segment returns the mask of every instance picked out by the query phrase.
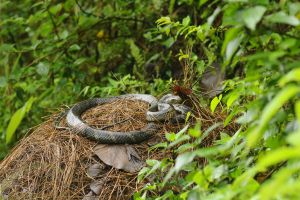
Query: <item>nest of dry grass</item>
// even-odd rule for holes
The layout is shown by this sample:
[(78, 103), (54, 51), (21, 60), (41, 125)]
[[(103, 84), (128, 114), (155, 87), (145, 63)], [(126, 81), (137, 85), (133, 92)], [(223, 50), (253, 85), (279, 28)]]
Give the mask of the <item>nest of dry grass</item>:
[[(0, 163), (0, 191), (4, 197), (8, 197), (8, 199), (83, 199), (90, 190), (90, 183), (96, 180), (101, 180), (103, 186), (97, 199), (130, 199), (133, 193), (143, 187), (145, 183), (137, 183), (137, 173), (130, 173), (107, 166), (94, 156), (93, 149), (97, 143), (75, 134), (68, 130), (57, 130), (53, 125), (53, 121), (56, 115), (52, 115), (50, 119), (40, 125), (14, 148), (10, 155)], [(95, 127), (113, 131), (130, 131), (139, 129), (146, 125), (145, 113), (148, 108), (147, 104), (141, 101), (125, 100), (119, 100), (114, 102), (95, 107), (83, 114), (83, 119), (90, 125)], [(164, 132), (177, 131), (182, 127), (178, 124), (174, 125), (164, 124), (162, 130), (149, 140), (139, 144), (131, 145), (135, 148), (142, 160), (151, 159), (161, 159), (165, 157), (173, 157), (172, 153), (158, 150), (148, 151), (149, 147), (164, 140)], [(103, 168), (102, 173), (95, 178), (90, 177), (87, 172), (88, 169), (91, 165), (99, 163)], [(213, 117), (205, 110), (206, 126), (213, 123), (217, 120), (223, 119), (222, 116)], [(212, 141), (219, 134), (216, 132), (211, 135)], [(65, 125), (65, 121), (60, 124)]]

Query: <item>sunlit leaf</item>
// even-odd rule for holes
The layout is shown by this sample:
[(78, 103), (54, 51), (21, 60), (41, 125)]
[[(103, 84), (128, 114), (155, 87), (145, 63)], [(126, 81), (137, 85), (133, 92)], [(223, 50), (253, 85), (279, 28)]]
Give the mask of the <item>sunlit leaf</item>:
[(185, 17), (182, 21), (182, 25), (184, 26), (188, 26), (191, 20), (189, 16)]
[(58, 4), (57, 4), (53, 6), (49, 7), (51, 8), (49, 9), (52, 14), (55, 15), (59, 12), (61, 11), (62, 7), (63, 7), (61, 3), (60, 3)]
[(211, 102), (210, 104), (210, 108), (212, 112), (214, 112), (217, 106), (220, 102), (222, 98), (222, 95), (218, 96), (220, 97), (214, 97)]
[(7, 144), (11, 143), (12, 142), (15, 135), (15, 133), (17, 129), (21, 123), (23, 119), (24, 118), (26, 113), (30, 111), (33, 101), (34, 103), (34, 99), (32, 96), (24, 105), (24, 106), (16, 111), (11, 118), (6, 131), (6, 135), (5, 140)]
[(238, 36), (240, 37), (237, 37), (234, 39), (228, 42), (226, 49), (225, 57), (228, 62), (233, 56), (236, 51), (237, 51), (240, 44), (242, 40), (242, 35)]
[[(262, 199), (272, 199), (279, 195), (277, 194), (282, 194), (282, 192), (287, 190), (286, 185), (287, 187), (288, 182), (291, 182), (293, 174), (299, 171), (300, 167), (299, 162), (294, 164), (293, 164), (286, 167), (287, 168), (282, 168), (277, 172), (275, 172), (275, 175), (272, 175), (271, 180), (270, 180), (264, 184), (262, 186), (259, 191), (259, 197)], [(291, 184), (295, 185), (297, 184), (293, 183)]]
[(166, 25), (171, 23), (171, 21), (170, 17), (162, 17), (156, 21), (157, 25), (159, 26)]
[(279, 80), (279, 84), (281, 87), (288, 83), (288, 82), (295, 81), (299, 82), (300, 80), (300, 68), (295, 68), (297, 69), (294, 69), (289, 72), (285, 75)]
[(201, 136), (201, 128), (199, 123), (197, 123), (194, 128), (190, 128), (188, 131), (189, 134), (193, 137), (197, 138)]
[(228, 98), (226, 103), (227, 107), (228, 110), (234, 102), (238, 99), (240, 95), (237, 93), (233, 93), (231, 94), (230, 94)]
[(187, 152), (187, 153), (182, 154), (177, 157), (176, 160), (174, 168), (175, 171), (178, 172), (186, 165), (187, 165), (192, 162), (196, 155), (196, 154), (191, 152)]
[(233, 117), (238, 113), (239, 113), (239, 112), (238, 108), (236, 108), (231, 112), (230, 113), (226, 118), (224, 122), (224, 127), (225, 127), (231, 122), (232, 122)]
[(300, 129), (298, 128), (299, 129), (295, 132), (289, 134), (286, 140), (287, 140), (288, 143), (294, 146), (300, 146)]
[(253, 31), (255, 30), (256, 25), (262, 18), (266, 10), (266, 8), (262, 6), (254, 6), (256, 7), (249, 8), (245, 10), (244, 11), (243, 9), (242, 18), (246, 26)]
[[(242, 28), (240, 27), (235, 27), (230, 29), (226, 32), (225, 39), (222, 46), (221, 53), (224, 57), (226, 53), (226, 51), (230, 51), (226, 49), (228, 49), (228, 44), (233, 41), (236, 40), (237, 40), (238, 36), (241, 34), (242, 30)], [(227, 54), (229, 54), (228, 52)]]
[(256, 167), (258, 171), (262, 171), (266, 170), (267, 167), (274, 165), (281, 162), (285, 161), (289, 159), (300, 158), (300, 147), (281, 147), (268, 153), (260, 158), (256, 166), (254, 167)]
[(211, 26), (215, 19), (221, 11), (221, 8), (219, 7), (217, 7), (214, 11), (212, 15), (211, 16), (207, 18), (207, 22), (209, 26)]
[(168, 141), (173, 142), (176, 138), (176, 134), (174, 133), (166, 133), (165, 136)]
[(300, 23), (299, 19), (294, 16), (288, 15), (284, 12), (283, 11), (279, 11), (279, 12), (266, 16), (266, 18), (265, 18), (268, 22), (279, 23), (290, 24), (288, 25), (298, 26)]
[(270, 103), (267, 104), (267, 105), (262, 112), (262, 114), (259, 122), (259, 126), (256, 128), (247, 136), (248, 142), (249, 147), (253, 147), (262, 135), (270, 120), (287, 101), (298, 93), (299, 93), (300, 89), (299, 87), (292, 85), (290, 85), (281, 90)]

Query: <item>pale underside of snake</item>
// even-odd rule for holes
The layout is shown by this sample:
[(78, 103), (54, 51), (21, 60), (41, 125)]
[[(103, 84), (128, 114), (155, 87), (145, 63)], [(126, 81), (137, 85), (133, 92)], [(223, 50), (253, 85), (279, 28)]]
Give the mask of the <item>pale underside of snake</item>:
[[(189, 108), (183, 105), (179, 104), (181, 101), (180, 97), (169, 94), (162, 97), (159, 101), (151, 95), (141, 94), (128, 94), (115, 97), (101, 98), (95, 98), (83, 101), (76, 104), (68, 111), (66, 119), (69, 126), (73, 131), (82, 135), (92, 140), (96, 141), (100, 143), (113, 144), (128, 144), (139, 143), (143, 141), (148, 139), (158, 132), (160, 126), (153, 122), (158, 121), (164, 121), (172, 119), (179, 120), (185, 117), (186, 114), (189, 110)], [(148, 122), (146, 126), (139, 130), (126, 132), (116, 132), (105, 130), (93, 128), (88, 125), (82, 120), (81, 116), (84, 112), (93, 107), (107, 103), (109, 103), (120, 99), (139, 100), (146, 102), (150, 104), (150, 108), (148, 112), (146, 112), (146, 118)]]

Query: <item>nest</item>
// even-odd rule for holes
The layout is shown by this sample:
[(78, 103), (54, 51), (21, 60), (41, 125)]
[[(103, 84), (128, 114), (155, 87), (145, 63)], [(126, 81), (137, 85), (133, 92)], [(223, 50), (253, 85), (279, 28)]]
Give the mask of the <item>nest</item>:
[[(58, 130), (53, 126), (53, 121), (57, 115), (53, 115), (45, 122), (40, 125), (14, 148), (10, 155), (0, 163), (0, 191), (3, 197), (8, 197), (8, 199), (116, 199), (130, 199), (135, 191), (140, 190), (145, 184), (145, 182), (137, 183), (137, 173), (130, 173), (110, 167), (104, 164), (94, 155), (93, 150), (97, 143), (89, 140), (68, 130)], [(82, 118), (91, 126), (113, 131), (128, 131), (137, 130), (146, 125), (145, 113), (149, 105), (141, 101), (125, 100), (119, 100), (114, 102), (109, 103), (90, 109), (83, 114)], [(175, 156), (170, 152), (157, 150), (149, 151), (149, 147), (157, 143), (164, 141), (164, 132), (177, 131), (183, 127), (178, 124), (173, 125), (169, 124), (164, 124), (163, 128), (151, 139), (140, 144), (131, 145), (138, 153), (142, 160), (153, 159), (160, 159)], [(96, 180), (101, 180), (103, 186), (99, 195), (95, 198), (85, 198), (90, 190), (90, 184)], [(100, 175), (95, 178), (90, 177), (87, 172), (88, 168), (95, 163), (97, 163), (104, 167)], [(216, 120), (220, 120), (219, 117), (212, 119), (209, 114), (210, 124)], [(64, 121), (60, 124), (66, 125)]]

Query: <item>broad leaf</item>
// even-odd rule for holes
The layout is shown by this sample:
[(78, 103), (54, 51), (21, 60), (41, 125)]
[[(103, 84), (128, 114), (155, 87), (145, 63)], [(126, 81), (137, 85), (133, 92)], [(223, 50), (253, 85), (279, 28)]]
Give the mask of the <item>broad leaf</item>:
[(262, 135), (269, 122), (271, 119), (278, 111), (283, 105), (285, 103), (291, 98), (300, 92), (300, 88), (296, 86), (291, 85), (286, 87), (280, 91), (276, 97), (265, 107), (262, 113), (259, 123), (260, 123), (258, 127), (256, 128), (251, 132), (250, 133), (247, 138), (248, 140), (248, 146), (253, 147)]
[(288, 15), (284, 12), (283, 11), (279, 11), (279, 12), (266, 16), (267, 17), (265, 19), (269, 22), (277, 23), (281, 23), (288, 24), (294, 26), (298, 26), (300, 23), (299, 19), (297, 17)]
[(25, 115), (31, 108), (32, 104), (34, 100), (34, 99), (32, 96), (24, 105), (24, 106), (16, 111), (11, 118), (6, 131), (6, 143), (8, 144), (12, 142), (14, 136), (17, 129), (21, 123)]
[(214, 112), (217, 106), (220, 102), (222, 98), (222, 95), (221, 95), (218, 97), (213, 98), (213, 99), (210, 104), (210, 108), (212, 112)]
[(265, 14), (266, 8), (262, 6), (254, 6), (256, 7), (249, 8), (243, 11), (242, 16), (242, 18), (246, 26), (253, 31), (255, 30), (256, 24), (262, 19), (264, 12)]
[(133, 173), (138, 171), (143, 167), (144, 163), (141, 159), (138, 154), (133, 147), (126, 145), (112, 145), (98, 144), (94, 149), (95, 154), (106, 164), (111, 166), (117, 169), (122, 169), (128, 172), (129, 172)]
[(289, 82), (294, 81), (295, 81), (299, 82), (300, 80), (300, 68), (295, 68), (297, 69), (294, 69), (289, 72), (280, 79), (279, 84), (281, 86), (283, 86)]

